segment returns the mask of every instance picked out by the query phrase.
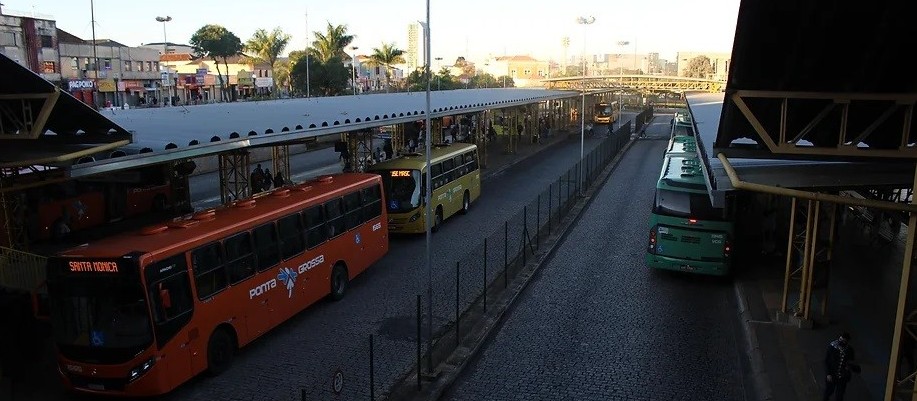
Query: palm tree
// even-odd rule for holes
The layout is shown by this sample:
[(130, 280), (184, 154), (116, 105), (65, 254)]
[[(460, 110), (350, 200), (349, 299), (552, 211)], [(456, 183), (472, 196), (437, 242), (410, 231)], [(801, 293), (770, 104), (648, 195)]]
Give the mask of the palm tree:
[(312, 45), (313, 54), (322, 62), (326, 62), (336, 56), (344, 60), (350, 59), (344, 50), (354, 40), (355, 36), (347, 34), (347, 25), (333, 25), (329, 22), (324, 33), (316, 31), (314, 34), (316, 38)]
[[(281, 28), (277, 27), (270, 33), (263, 29), (257, 29), (252, 38), (247, 41), (245, 45), (245, 50), (251, 52), (254, 56), (270, 65), (272, 69), (272, 76), (276, 75), (275, 65), (278, 57), (288, 45), (291, 39), (291, 35), (284, 33)], [(276, 79), (273, 86), (276, 87)]]
[(381, 48), (374, 48), (373, 53), (370, 57), (368, 64), (372, 66), (379, 66), (384, 68), (386, 83), (386, 92), (389, 92), (392, 65), (397, 64), (406, 63), (403, 56), (404, 52), (403, 50), (397, 48), (394, 43), (383, 43)]
[(273, 68), (274, 76), (274, 85), (281, 85), (289, 91), (290, 83), (291, 64), (290, 60), (286, 59), (276, 61)]

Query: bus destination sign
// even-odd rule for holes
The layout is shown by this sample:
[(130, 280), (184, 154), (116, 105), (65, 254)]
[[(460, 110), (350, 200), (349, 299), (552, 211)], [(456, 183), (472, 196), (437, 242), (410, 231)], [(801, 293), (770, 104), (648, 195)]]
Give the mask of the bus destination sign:
[(119, 273), (119, 266), (117, 262), (111, 261), (70, 261), (68, 264), (70, 272), (76, 272), (83, 273), (81, 272), (96, 273)]
[(411, 177), (411, 171), (409, 170), (392, 170), (391, 172), (391, 176), (394, 177)]

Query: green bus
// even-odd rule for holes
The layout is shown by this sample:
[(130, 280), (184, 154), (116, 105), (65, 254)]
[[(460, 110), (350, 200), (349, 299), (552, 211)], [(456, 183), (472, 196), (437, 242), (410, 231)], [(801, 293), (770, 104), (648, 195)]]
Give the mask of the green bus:
[[(433, 224), (432, 228), (435, 232), (441, 225), (443, 221), (456, 213), (467, 213), (472, 203), (481, 195), (481, 181), (476, 144), (454, 143), (449, 145), (435, 145), (432, 150), (430, 171), (432, 175)], [(422, 233), (426, 231), (424, 199), (427, 169), (425, 154), (411, 153), (398, 158), (380, 162), (368, 168), (368, 172), (373, 172), (381, 175), (386, 196), (389, 219), (389, 231), (393, 233)]]
[(724, 209), (712, 207), (702, 170), (702, 164), (696, 152), (685, 152), (684, 143), (696, 147), (695, 137), (679, 136), (670, 139), (670, 152), (666, 153), (659, 178), (656, 185), (655, 198), (651, 214), (649, 235), (645, 263), (652, 268), (721, 276), (728, 275), (730, 268), (734, 225)]
[(670, 123), (671, 125), (671, 137), (682, 136), (688, 136), (692, 137), (695, 135), (693, 121), (687, 110), (681, 109), (676, 111)]

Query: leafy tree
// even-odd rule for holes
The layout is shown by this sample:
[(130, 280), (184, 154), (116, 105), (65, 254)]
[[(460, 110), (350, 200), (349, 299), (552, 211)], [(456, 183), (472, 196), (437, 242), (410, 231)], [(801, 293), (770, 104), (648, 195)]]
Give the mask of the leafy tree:
[(488, 73), (478, 73), (471, 78), (470, 86), (474, 88), (491, 88), (502, 87), (502, 81), (498, 82), (496, 78), (492, 75)]
[(515, 86), (513, 78), (506, 75), (497, 78), (498, 86), (499, 87), (504, 87), (508, 88), (515, 87)]
[(442, 67), (440, 71), (434, 76), (431, 86), (433, 90), (449, 90), (456, 89), (462, 86), (458, 83), (458, 78), (451, 74), (451, 70), (447, 67)]
[[(275, 65), (279, 56), (287, 46), (291, 39), (291, 35), (284, 33), (282, 29), (278, 27), (269, 33), (263, 29), (256, 30), (253, 36), (245, 43), (245, 50), (251, 52), (254, 56), (270, 65), (272, 69), (272, 76), (275, 76), (277, 71)], [(276, 79), (274, 85), (276, 88), (277, 83)]]
[(308, 53), (304, 50), (294, 50), (296, 51), (291, 51), (288, 56), (289, 62), (291, 67), (296, 65), (298, 61), (303, 60), (304, 60), (307, 54)]
[(309, 82), (310, 90), (318, 93), (322, 96), (333, 96), (341, 94), (347, 87), (349, 79), (351, 78), (351, 70), (344, 66), (342, 59), (336, 56), (326, 61), (322, 61), (316, 58), (311, 57), (306, 60), (299, 60), (293, 67), (291, 73), (292, 86), (299, 91), (305, 92), (306, 86), (306, 69), (309, 68)]
[(383, 67), (386, 81), (386, 92), (389, 91), (391, 75), (391, 71), (394, 64), (406, 63), (403, 56), (404, 52), (403, 50), (397, 48), (394, 43), (384, 43), (383, 41), (381, 48), (374, 48), (368, 64), (371, 66)]
[(685, 77), (694, 78), (709, 78), (714, 72), (711, 60), (707, 57), (702, 55), (692, 58), (689, 62), (685, 70), (684, 75)]
[(324, 63), (337, 56), (341, 60), (349, 59), (349, 55), (344, 51), (350, 44), (356, 36), (347, 34), (347, 25), (332, 25), (329, 21), (326, 28), (326, 32), (314, 32), (316, 40), (313, 43), (312, 51), (314, 56)]
[(289, 59), (284, 60), (280, 60), (276, 61), (273, 68), (274, 78), (274, 82), (275, 86), (282, 87), (289, 91), (290, 87), (290, 83), (291, 63)]
[(405, 86), (408, 91), (425, 91), (427, 86), (427, 78), (428, 74), (424, 74), (425, 68), (421, 68), (411, 72), (405, 80)]
[(468, 62), (465, 58), (460, 56), (456, 60), (453, 66), (461, 69), (462, 71), (459, 77), (467, 79), (471, 79), (475, 74), (476, 69), (474, 63)]
[(242, 48), (241, 40), (235, 35), (224, 27), (213, 24), (208, 24), (196, 31), (191, 37), (190, 42), (195, 51), (195, 56), (200, 57), (211, 58), (216, 65), (220, 86), (221, 99), (229, 100), (229, 98), (222, 73), (220, 69), (219, 60), (221, 58), (227, 69), (228, 75), (228, 57), (235, 56), (241, 54)]

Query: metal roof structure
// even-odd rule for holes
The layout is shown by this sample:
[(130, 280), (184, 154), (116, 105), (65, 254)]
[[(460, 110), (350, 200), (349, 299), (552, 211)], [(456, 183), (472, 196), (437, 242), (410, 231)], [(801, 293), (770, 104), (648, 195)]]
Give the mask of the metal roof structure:
[[(414, 121), (425, 118), (425, 92), (414, 92), (270, 101), (215, 104), (186, 107), (105, 111), (111, 118), (127, 128), (134, 134), (134, 148), (147, 148), (144, 152), (74, 165), (70, 169), (70, 177), (79, 177), (219, 153), (244, 148), (281, 145), (325, 136)], [(431, 118), (527, 105), (544, 101), (582, 96), (581, 92), (538, 89), (501, 89), (440, 90), (431, 94)]]
[(52, 165), (65, 163), (92, 153), (110, 149), (130, 143), (132, 137), (128, 131), (46, 80), (4, 55), (0, 53), (0, 73), (4, 77), (0, 82), (0, 139), (15, 146), (0, 146), (0, 167), (17, 167), (25, 164), (45, 164)]
[[(867, 4), (788, 0), (746, 1), (740, 5), (720, 130), (713, 147), (731, 156), (786, 158), (850, 159), (855, 158), (917, 158), (917, 126), (914, 115), (914, 106), (917, 101), (917, 81), (901, 72), (901, 50), (917, 47), (917, 25), (913, 21), (917, 4), (911, 1), (879, 0)], [(744, 138), (753, 140), (750, 144), (735, 141)]]
[[(778, 155), (768, 154), (758, 158), (747, 158), (730, 156), (725, 151), (729, 162), (744, 181), (760, 184), (796, 189), (827, 190), (838, 188), (908, 188), (913, 182), (913, 163), (885, 159), (853, 162), (831, 161), (816, 158), (810, 159), (779, 159)], [(722, 164), (716, 155), (722, 152), (716, 148), (715, 142), (722, 131), (722, 113), (726, 95), (711, 93), (691, 93), (686, 96), (688, 106), (694, 122), (698, 148), (705, 165), (705, 176), (714, 206), (724, 207), (726, 193), (734, 190)]]

